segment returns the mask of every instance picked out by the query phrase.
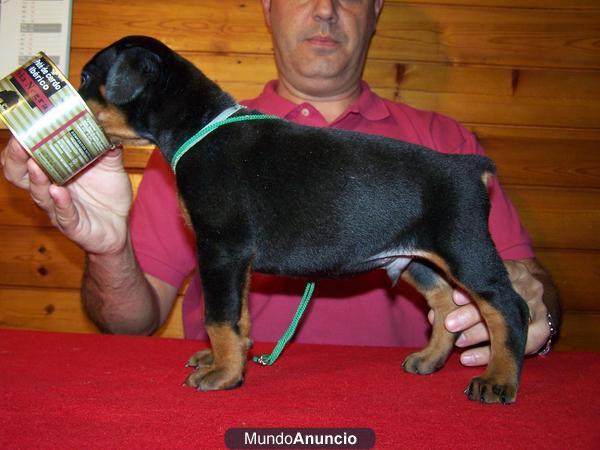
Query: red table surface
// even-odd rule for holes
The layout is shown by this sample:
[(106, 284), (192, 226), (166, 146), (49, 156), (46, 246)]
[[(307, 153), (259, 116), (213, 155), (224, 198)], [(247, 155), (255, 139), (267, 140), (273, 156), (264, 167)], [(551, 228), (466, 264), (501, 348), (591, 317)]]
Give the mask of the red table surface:
[[(600, 448), (600, 353), (556, 353), (526, 360), (518, 400), (514, 405), (485, 405), (468, 401), (462, 392), (469, 381), (483, 369), (462, 368), (455, 353), (444, 369), (427, 377), (405, 374), (399, 366), (410, 349), (291, 344), (273, 366), (261, 367), (249, 361), (244, 387), (230, 391), (198, 392), (181, 386), (189, 370), (183, 366), (188, 357), (207, 343), (163, 338), (89, 335), (0, 330), (0, 448), (58, 448), (62, 449), (97, 448), (224, 448), (224, 433), (230, 428), (264, 427), (365, 427), (373, 429), (376, 435), (376, 448), (555, 448), (559, 449)], [(271, 351), (273, 344), (255, 344), (254, 353)]]

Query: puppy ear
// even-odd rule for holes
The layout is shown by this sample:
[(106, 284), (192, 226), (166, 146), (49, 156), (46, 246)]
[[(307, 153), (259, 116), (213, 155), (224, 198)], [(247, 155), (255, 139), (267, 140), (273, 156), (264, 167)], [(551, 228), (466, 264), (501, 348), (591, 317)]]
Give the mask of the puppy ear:
[(131, 102), (139, 96), (147, 86), (156, 81), (159, 77), (161, 60), (159, 56), (149, 50), (139, 47), (132, 47), (124, 50), (120, 53), (108, 73), (105, 86), (106, 90), (106, 100), (110, 103), (121, 105)]

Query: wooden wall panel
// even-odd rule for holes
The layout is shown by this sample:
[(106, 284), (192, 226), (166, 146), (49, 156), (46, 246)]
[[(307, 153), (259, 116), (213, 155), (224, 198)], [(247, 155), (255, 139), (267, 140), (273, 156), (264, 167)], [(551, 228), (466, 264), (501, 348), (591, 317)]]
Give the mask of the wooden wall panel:
[(518, 3), (513, 0), (408, 0), (385, 0), (387, 3), (425, 5), (456, 5), (458, 4), (473, 7), (485, 6), (526, 9), (551, 9), (572, 10), (584, 12), (598, 10), (600, 7), (597, 0), (520, 0)]
[(566, 311), (563, 320), (563, 325), (561, 331), (561, 337), (556, 344), (555, 349), (561, 351), (561, 350), (580, 351), (598, 351), (598, 331), (600, 328), (600, 314), (575, 311)]
[[(536, 254), (542, 265), (550, 272), (559, 291), (562, 295), (562, 306), (565, 311), (586, 311), (591, 313), (600, 314), (598, 303), (597, 287), (600, 282), (600, 268), (598, 251), (587, 251), (552, 249), (544, 249), (538, 248)], [(596, 344), (600, 345), (600, 341), (597, 340)]]
[(0, 261), (0, 286), (30, 286), (51, 288), (55, 287), (76, 289), (80, 286), (81, 276), (83, 271), (84, 255), (78, 246), (64, 238), (58, 230), (52, 228), (24, 227), (2, 227), (0, 235), (0, 247), (4, 253)]
[(375, 58), (398, 60), (406, 59), (425, 61), (478, 64), (517, 67), (548, 67), (599, 68), (599, 62), (594, 48), (599, 25), (598, 10), (590, 10), (583, 14), (571, 10), (499, 8), (480, 6), (444, 5), (432, 4), (392, 3), (385, 6), (385, 13), (381, 18), (370, 55)]
[(600, 190), (590, 189), (571, 190), (559, 188), (521, 187), (509, 185), (506, 190), (518, 210), (523, 223), (533, 238), (536, 247), (551, 248), (600, 250)]
[[(548, 127), (594, 128), (600, 127), (600, 72), (537, 70), (516, 70), (468, 67), (459, 67), (418, 64), (412, 64), (403, 71), (399, 88), (398, 99), (423, 109), (439, 111), (463, 122), (488, 123), (499, 125), (524, 125)], [(555, 90), (554, 86), (560, 86), (560, 91)]]
[(0, 327), (7, 328), (23, 328), (46, 331), (59, 330), (69, 332), (91, 333), (98, 331), (94, 324), (89, 320), (81, 308), (79, 290), (41, 289), (37, 289), (20, 287), (16, 288), (0, 287)]
[[(0, 327), (7, 328), (24, 329), (22, 328), (45, 331), (54, 331), (59, 330), (65, 332), (92, 333), (98, 332), (96, 326), (90, 321), (81, 308), (79, 290), (73, 289), (45, 289), (0, 287)], [(160, 337), (183, 338), (183, 333), (181, 314), (181, 305), (182, 297), (179, 296), (174, 307), (165, 324), (155, 335)]]
[(401, 91), (397, 100), (411, 104), (421, 109), (434, 110), (457, 119), (463, 122), (472, 122), (485, 124), (516, 125), (520, 124), (541, 127), (586, 127), (590, 128), (599, 126), (600, 108), (597, 101), (570, 99), (566, 100), (504, 97), (472, 94), (432, 93), (409, 91)]
[(77, 0), (73, 5), (72, 47), (98, 49), (126, 35), (139, 34), (151, 35), (160, 39), (177, 50), (202, 51), (219, 54), (230, 53), (270, 54), (272, 46), (260, 8), (260, 2), (240, 2), (229, 0), (205, 0), (191, 4), (184, 0), (173, 0), (169, 2), (154, 0), (123, 2), (115, 2), (107, 0)]
[[(590, 9), (583, 14), (577, 9), (535, 9), (389, 2), (385, 6), (370, 52), (370, 58), (398, 61), (406, 60), (478, 64), (518, 67), (541, 67), (600, 68), (595, 42), (600, 28), (600, 10)], [(139, 7), (135, 2), (121, 3), (93, 0), (80, 0), (74, 3), (72, 45), (79, 48), (99, 48), (127, 34), (149, 34), (161, 39), (178, 50), (201, 51), (216, 53), (270, 53), (272, 47), (258, 2), (246, 2), (206, 0), (195, 3), (191, 9), (187, 1), (177, 0), (166, 3), (155, 0), (147, 0), (144, 4), (144, 14), (140, 15)]]
[[(501, 182), (513, 200), (532, 237), (540, 261), (551, 271), (561, 292), (565, 311), (563, 338), (558, 347), (565, 349), (600, 349), (600, 312), (594, 287), (599, 284), (600, 240), (596, 231), (600, 226), (600, 109), (600, 4), (595, 0), (524, 0), (518, 3), (508, 0), (387, 0), (371, 49), (364, 77), (381, 97), (405, 101), (418, 108), (432, 109), (458, 119), (475, 132), (484, 148), (496, 163)], [(122, 3), (99, 0), (74, 1), (70, 79), (77, 86), (81, 67), (98, 49), (127, 34), (147, 34), (160, 38), (188, 58), (238, 99), (255, 97), (268, 79), (276, 77), (270, 40), (258, 1), (208, 0), (201, 2), (138, 0)], [(81, 250), (64, 239), (24, 194), (0, 179), (0, 244), (4, 250), (0, 258), (0, 326), (89, 332), (96, 330), (80, 311), (78, 290), (83, 258)], [(124, 159), (135, 189), (138, 185), (152, 148), (126, 148)], [(175, 311), (158, 335), (181, 337), (180, 300)], [(0, 129), (0, 146), (4, 146), (9, 133)]]
[(575, 194), (579, 188), (600, 188), (600, 140), (567, 139), (562, 137), (552, 139), (547, 136), (543, 138), (516, 138), (480, 137), (480, 141), (487, 154), (496, 162), (499, 176), (503, 184), (513, 184), (570, 188)]

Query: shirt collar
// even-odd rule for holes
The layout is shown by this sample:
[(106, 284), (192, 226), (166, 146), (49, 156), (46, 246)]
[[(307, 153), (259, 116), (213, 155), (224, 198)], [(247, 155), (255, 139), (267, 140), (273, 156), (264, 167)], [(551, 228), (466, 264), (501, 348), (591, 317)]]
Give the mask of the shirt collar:
[[(383, 99), (373, 92), (367, 82), (361, 80), (361, 92), (358, 99), (334, 122), (339, 122), (343, 121), (345, 117), (352, 113), (359, 114), (366, 119), (370, 121), (376, 121), (385, 119), (391, 114)], [(291, 114), (304, 105), (296, 104), (280, 96), (276, 91), (278, 82), (277, 80), (271, 80), (265, 86), (262, 92), (258, 97), (251, 101), (242, 103), (251, 108), (257, 109), (267, 114), (272, 114), (284, 118)]]

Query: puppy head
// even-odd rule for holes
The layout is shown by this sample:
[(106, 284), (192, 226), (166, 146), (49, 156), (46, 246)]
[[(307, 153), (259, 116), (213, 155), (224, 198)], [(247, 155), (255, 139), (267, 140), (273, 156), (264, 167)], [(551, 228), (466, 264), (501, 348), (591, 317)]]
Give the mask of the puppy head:
[(142, 36), (130, 36), (120, 40), (96, 54), (83, 68), (79, 93), (86, 102), (114, 144), (147, 145), (151, 136), (145, 127), (140, 112), (147, 104), (160, 81), (163, 59), (169, 57), (170, 51), (165, 45), (154, 39)]

